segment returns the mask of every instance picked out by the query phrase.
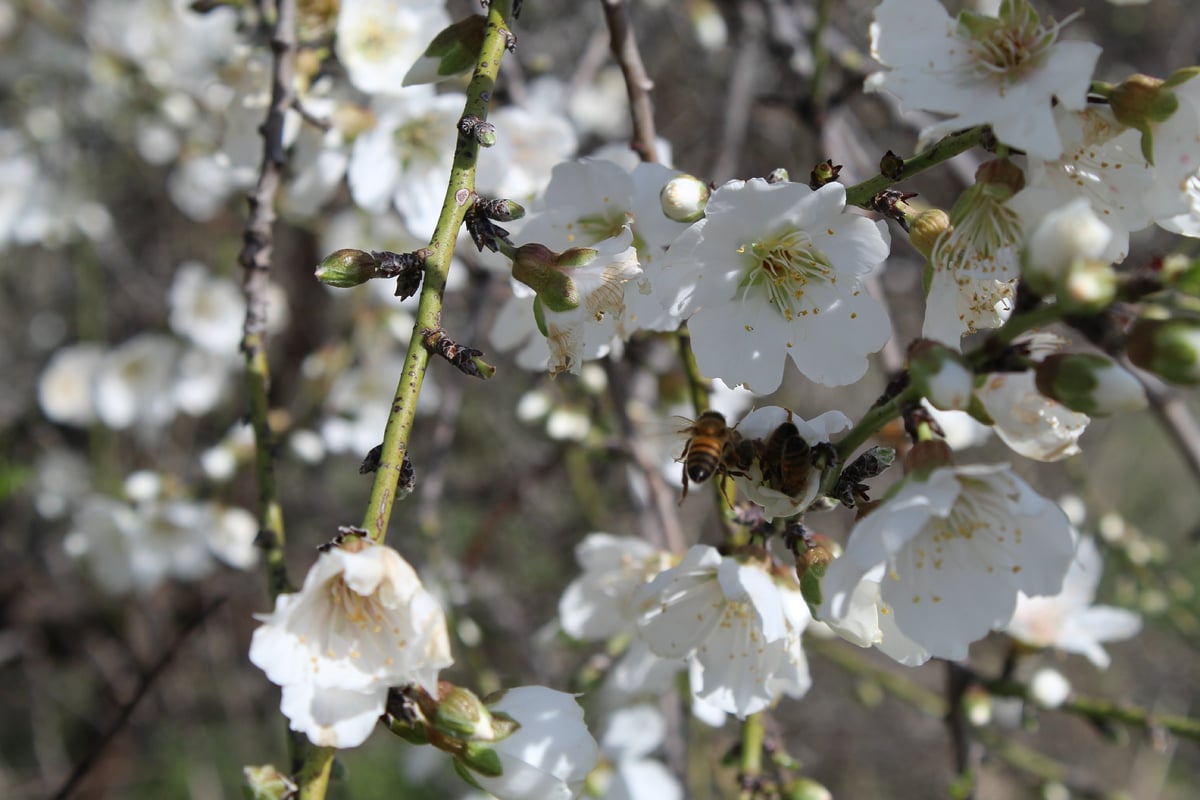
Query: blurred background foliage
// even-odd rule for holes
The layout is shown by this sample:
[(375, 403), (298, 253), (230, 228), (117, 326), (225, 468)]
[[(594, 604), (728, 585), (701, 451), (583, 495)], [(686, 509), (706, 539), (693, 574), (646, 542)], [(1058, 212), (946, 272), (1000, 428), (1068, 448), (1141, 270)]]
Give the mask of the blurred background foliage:
[[(50, 453), (74, 453), (97, 488), (119, 494), (124, 475), (141, 468), (177, 476), (202, 497), (254, 509), (254, 476), (244, 453), (233, 481), (208, 483), (197, 459), (244, 415), (238, 387), (212, 415), (179, 419), (150, 438), (57, 426), (40, 414), (37, 380), (55, 349), (74, 341), (122, 342), (137, 331), (165, 329), (167, 293), (177, 264), (195, 258), (234, 280), (246, 208), (236, 196), (209, 222), (199, 225), (178, 211), (165, 194), (166, 168), (143, 162), (133, 147), (136, 105), (155, 102), (127, 75), (126, 114), (98, 122), (75, 102), (92, 79), (82, 0), (7, 0), (0, 65), (0, 125), (27, 133), (52, 110), (59, 131), (39, 140), (42, 168), (107, 208), (115, 236), (9, 247), (0, 260), (0, 501), (0, 797), (47, 797), (100, 742), (164, 653), (172, 657), (126, 725), (110, 740), (74, 796), (82, 798), (237, 797), (242, 764), (285, 761), (278, 693), (245, 658), (256, 612), (268, 609), (263, 575), (221, 569), (196, 582), (170, 582), (142, 594), (108, 597), (64, 551), (65, 523), (37, 512), (38, 470)], [(623, 394), (638, 396), (648, 374), (654, 394), (682, 401), (682, 382), (664, 342), (634, 341), (626, 361), (581, 379), (525, 373), (501, 354), (487, 353), (502, 371), (483, 384), (433, 363), (437, 406), (419, 418), (412, 447), (419, 488), (397, 508), (389, 538), (450, 601), (457, 637), (452, 680), (484, 690), (534, 681), (569, 689), (581, 668), (604, 655), (572, 647), (546, 632), (562, 589), (577, 574), (572, 548), (589, 530), (635, 533), (643, 523), (624, 477), (630, 464), (615, 411)], [(675, 166), (714, 181), (762, 175), (782, 165), (799, 181), (825, 157), (843, 164), (846, 183), (872, 175), (880, 153), (912, 153), (916, 127), (902, 124), (886, 99), (860, 92), (872, 1), (828, 2), (830, 20), (821, 44), (831, 60), (813, 94), (814, 54), (806, 35), (817, 9), (799, 0), (647, 0), (629, 4), (654, 91), (658, 132), (672, 144)], [(1112, 668), (1098, 673), (1079, 658), (1032, 657), (1063, 669), (1079, 691), (1164, 712), (1195, 713), (1200, 703), (1198, 488), (1155, 419), (1145, 413), (1094, 424), (1082, 441), (1084, 454), (1057, 465), (1019, 465), (1044, 495), (1078, 494), (1088, 506), (1087, 532), (1103, 526), (1107, 575), (1099, 598), (1142, 611), (1148, 626), (1136, 642), (1114, 645)], [(945, 729), (927, 705), (942, 692), (941, 665), (910, 670), (844, 644), (825, 642), (809, 649), (815, 688), (801, 701), (785, 700), (772, 715), (786, 749), (839, 798), (944, 796), (951, 769)], [(1048, 764), (1083, 797), (1191, 798), (1200, 786), (1200, 756), (1195, 743), (1034, 711), (1017, 728), (992, 727), (997, 739), (981, 777), (980, 798), (1039, 797)], [(329, 293), (314, 281), (322, 225), (278, 224), (274, 279), (287, 294), (291, 324), (272, 341), (273, 399), (281, 436), (314, 425), (325, 388), (303, 370), (317, 351), (336, 363), (351, 325), (379, 311), (365, 291)], [(623, 93), (611, 61), (599, 1), (526, 0), (500, 99), (516, 99), (537, 74)], [(1190, 3), (1156, 2), (1135, 8), (1083, 0), (1084, 15), (1066, 34), (1103, 44), (1099, 79), (1120, 79), (1134, 70), (1159, 75), (1200, 60), (1200, 17)], [(308, 464), (280, 443), (278, 471), (288, 526), (290, 574), (299, 581), (321, 543), (361, 516), (371, 481), (357, 471), (362, 454), (340, 454)], [(331, 797), (365, 799), (464, 795), (440, 754), (417, 751), (382, 733), (342, 757)], [(487, 350), (484, 334), (507, 287), (464, 254), (469, 280), (447, 300), (446, 329)], [(880, 369), (856, 386), (835, 392), (794, 375), (772, 400), (808, 417), (834, 407), (855, 417), (873, 401), (886, 381)], [(921, 262), (895, 230), (895, 253), (882, 280), (901, 344), (919, 332)], [(548, 436), (544, 420), (515, 421), (517, 403), (533, 389), (587, 421), (579, 441)], [(967, 160), (906, 184), (922, 201), (948, 207), (974, 171)], [(696, 492), (681, 509), (690, 540), (712, 540), (715, 522), (707, 492)], [(701, 730), (692, 759), (719, 760), (737, 733)], [(1007, 649), (998, 635), (976, 646), (972, 655), (985, 670), (997, 668)], [(841, 538), (853, 519), (842, 509), (808, 519), (824, 533)], [(696, 32), (705, 13), (717, 13), (726, 41), (703, 48)], [(887, 689), (876, 670), (909, 684), (917, 707)], [(835, 648), (860, 662), (864, 671), (851, 672), (827, 654)], [(1155, 254), (1155, 240), (1135, 240), (1133, 260)], [(994, 443), (977, 460), (1008, 460), (1009, 452)], [(365, 325), (369, 333), (398, 355), (404, 345)], [(733, 769), (709, 797), (732, 796)], [(1081, 4), (1043, 2), (1061, 19)], [(662, 421), (662, 453), (679, 446)], [(204, 612), (205, 622), (181, 640), (184, 630)], [(372, 377), (391, 388), (397, 373)]]

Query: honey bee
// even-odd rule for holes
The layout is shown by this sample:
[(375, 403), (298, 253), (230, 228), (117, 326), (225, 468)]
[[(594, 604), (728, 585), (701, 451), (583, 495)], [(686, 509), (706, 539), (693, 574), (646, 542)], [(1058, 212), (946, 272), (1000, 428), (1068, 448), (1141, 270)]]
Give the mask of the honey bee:
[(769, 487), (791, 496), (799, 495), (804, 489), (810, 472), (810, 448), (807, 441), (800, 434), (796, 425), (789, 419), (778, 426), (760, 447), (760, 462), (764, 479)]
[(742, 474), (753, 461), (754, 451), (752, 444), (741, 437), (734, 428), (729, 427), (724, 417), (720, 412), (710, 410), (702, 412), (700, 416), (678, 432), (689, 436), (683, 451), (676, 460), (683, 464), (681, 501), (687, 497), (689, 482), (700, 484), (716, 473)]

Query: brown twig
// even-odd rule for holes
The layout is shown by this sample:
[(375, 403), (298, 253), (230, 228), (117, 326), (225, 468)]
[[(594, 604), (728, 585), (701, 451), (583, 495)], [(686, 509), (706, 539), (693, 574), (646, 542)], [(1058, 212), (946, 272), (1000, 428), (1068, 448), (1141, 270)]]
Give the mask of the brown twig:
[(162, 675), (172, 659), (184, 643), (226, 599), (223, 595), (203, 608), (198, 615), (185, 626), (158, 659), (144, 675), (130, 700), (123, 705), (114, 721), (86, 755), (77, 763), (61, 788), (52, 796), (53, 800), (63, 800), (68, 797), (78, 784), (88, 773), (99, 757), (115, 737), (126, 725), (139, 704)]
[(1180, 395), (1159, 381), (1135, 370), (1144, 387), (1150, 407), (1159, 421), (1170, 433), (1174, 444), (1187, 463), (1197, 481), (1200, 482), (1200, 425)]
[(271, 100), (266, 117), (260, 129), (263, 139), (263, 157), (256, 186), (248, 197), (249, 213), (243, 235), (244, 244), (238, 259), (244, 270), (243, 288), (247, 299), (242, 346), (246, 361), (248, 404), (255, 437), (257, 478), (258, 482), (260, 543), (266, 552), (271, 597), (289, 589), (283, 552), (284, 539), (283, 516), (275, 478), (274, 439), (268, 418), (270, 379), (266, 350), (267, 326), (267, 294), (274, 243), (275, 202), (286, 160), (283, 132), (286, 113), (295, 102), (296, 0), (278, 0), (275, 7), (276, 19), (270, 43), (273, 55)]
[(961, 800), (971, 800), (975, 797), (979, 770), (983, 760), (984, 750), (980, 742), (974, 737), (964, 704), (966, 693), (974, 683), (974, 675), (968, 670), (955, 662), (949, 661), (945, 663), (946, 672), (945, 687), (947, 708), (944, 720), (951, 739), (954, 769), (957, 776), (956, 786), (959, 791), (954, 795)]
[(623, 0), (602, 0), (606, 20), (610, 33), (610, 47), (622, 71), (629, 101), (633, 125), (631, 147), (644, 162), (657, 162), (655, 146), (656, 134), (650, 93), (654, 86), (645, 69)]

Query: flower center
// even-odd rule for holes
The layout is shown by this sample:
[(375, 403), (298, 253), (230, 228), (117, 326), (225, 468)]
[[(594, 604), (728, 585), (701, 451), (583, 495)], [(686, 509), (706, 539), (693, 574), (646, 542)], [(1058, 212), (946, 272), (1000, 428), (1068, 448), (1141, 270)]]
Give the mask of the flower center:
[(384, 614), (377, 601), (376, 595), (365, 596), (355, 591), (347, 585), (343, 579), (338, 578), (330, 582), (330, 597), (332, 606), (336, 609), (340, 609), (345, 620), (360, 629), (379, 630)]
[[(626, 226), (634, 222), (633, 217), (629, 212), (619, 209), (614, 209), (610, 213), (581, 217), (567, 224), (568, 240), (572, 245), (589, 246), (620, 235)], [(636, 230), (634, 246), (640, 249)]]
[[(814, 247), (811, 237), (803, 230), (791, 230), (771, 240), (752, 243), (749, 247), (751, 262), (739, 283), (738, 290), (744, 302), (753, 292), (766, 298), (787, 320), (810, 313), (810, 309), (801, 306), (810, 282), (836, 284), (833, 267), (822, 253)], [(738, 252), (745, 253), (747, 248), (743, 245)], [(812, 307), (811, 312), (817, 314), (817, 309)]]
[(1025, 71), (1040, 60), (1040, 56), (1053, 45), (1062, 26), (1078, 15), (1073, 15), (1063, 22), (1045, 26), (1027, 0), (1004, 0), (996, 18), (973, 14), (964, 14), (959, 22), (966, 31), (975, 72), (981, 77), (994, 77), (1006, 82), (1016, 82), (1022, 80)]

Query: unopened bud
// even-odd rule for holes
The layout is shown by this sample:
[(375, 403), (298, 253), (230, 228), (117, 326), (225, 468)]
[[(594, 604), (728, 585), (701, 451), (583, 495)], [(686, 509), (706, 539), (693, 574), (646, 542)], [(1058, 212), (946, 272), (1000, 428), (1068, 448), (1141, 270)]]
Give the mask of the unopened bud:
[(1170, 254), (1163, 259), (1161, 273), (1163, 283), (1185, 294), (1195, 297), (1200, 297), (1200, 259), (1192, 259), (1180, 254)]
[(929, 260), (937, 240), (952, 227), (949, 215), (941, 209), (934, 208), (919, 212), (910, 224), (910, 240), (914, 247)]
[[(580, 300), (578, 288), (560, 263), (560, 255), (539, 243), (529, 243), (516, 249), (513, 260), (512, 274), (515, 279), (532, 288), (545, 308), (558, 312), (568, 311), (578, 307)], [(590, 248), (576, 248), (561, 255), (568, 261), (579, 260), (586, 256), (582, 253), (572, 251), (591, 251), (593, 260), (597, 251)]]
[(493, 199), (482, 206), (483, 213), (490, 219), (501, 222), (507, 222), (522, 219), (526, 213), (525, 208), (520, 204), (510, 199)]
[(490, 744), (485, 742), (469, 742), (454, 760), (455, 768), (463, 778), (473, 785), (478, 785), (468, 771), (468, 769), (486, 777), (500, 777), (503, 773), (503, 766), (499, 756)]
[(962, 706), (965, 718), (975, 727), (982, 727), (988, 725), (992, 718), (993, 704), (991, 694), (981, 687), (972, 685), (968, 687), (962, 695)]
[(1085, 198), (1079, 198), (1046, 215), (1038, 224), (1031, 235), (1023, 254), (1023, 275), (1033, 290), (1041, 294), (1056, 294), (1064, 287), (1069, 274), (1080, 260), (1098, 260), (1108, 246), (1112, 236), (1112, 230), (1098, 218)]
[(298, 787), (287, 776), (280, 773), (274, 765), (264, 765), (262, 766), (247, 766), (243, 768), (243, 796), (249, 800), (281, 800), (294, 797)]
[(1100, 416), (1143, 408), (1147, 403), (1143, 386), (1133, 375), (1104, 356), (1093, 354), (1071, 353), (1051, 354), (1036, 366), (1035, 382), (1039, 392), (1072, 410), (1092, 416)]
[(772, 170), (765, 178), (768, 184), (775, 184), (788, 182), (790, 178), (789, 172), (784, 168), (780, 167)]
[(360, 250), (347, 248), (338, 250), (323, 259), (315, 271), (316, 278), (324, 284), (339, 288), (350, 288), (360, 285), (377, 276), (378, 272), (379, 262), (374, 254)]
[(492, 716), (483, 702), (470, 690), (455, 686), (444, 693), (438, 700), (437, 710), (433, 720), (434, 726), (441, 732), (460, 738), (471, 738), (484, 741), (492, 741), (497, 737), (492, 722)]
[(1136, 320), (1129, 332), (1127, 343), (1127, 353), (1131, 361), (1137, 366), (1152, 372), (1171, 382), (1189, 385), (1200, 384), (1200, 320), (1187, 318), (1169, 319), (1143, 319)]
[(1169, 119), (1178, 109), (1178, 98), (1162, 80), (1141, 74), (1135, 74), (1116, 86), (1109, 95), (1110, 107), (1118, 121), (1141, 132), (1141, 145), (1142, 153), (1148, 163), (1153, 164), (1153, 142), (1152, 125)]
[(1057, 293), (1058, 301), (1072, 313), (1089, 313), (1101, 311), (1112, 303), (1116, 296), (1118, 285), (1118, 277), (1113, 265), (1104, 261), (1082, 259), (1073, 263)]
[(801, 778), (788, 783), (784, 796), (789, 800), (832, 800), (833, 795), (825, 786), (809, 778)]
[[(827, 184), (837, 180), (843, 165), (834, 164), (831, 160), (827, 160), (816, 165), (810, 173), (809, 187), (815, 190)], [(786, 174), (783, 180), (786, 180)]]
[(1031, 698), (1038, 705), (1044, 708), (1051, 709), (1060, 707), (1070, 696), (1072, 689), (1070, 683), (1060, 672), (1050, 668), (1043, 668), (1034, 674), (1030, 682), (1029, 690)]
[(967, 367), (959, 354), (938, 342), (928, 339), (917, 339), (909, 349), (909, 367), (913, 383), (935, 408), (942, 410), (965, 410), (970, 403), (974, 387), (974, 375)]
[(691, 175), (683, 174), (673, 178), (664, 185), (660, 193), (660, 201), (664, 215), (677, 222), (692, 223), (702, 218), (711, 192), (706, 183)]

